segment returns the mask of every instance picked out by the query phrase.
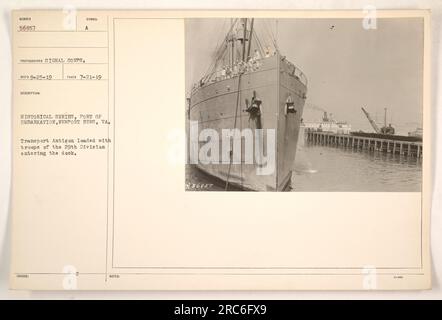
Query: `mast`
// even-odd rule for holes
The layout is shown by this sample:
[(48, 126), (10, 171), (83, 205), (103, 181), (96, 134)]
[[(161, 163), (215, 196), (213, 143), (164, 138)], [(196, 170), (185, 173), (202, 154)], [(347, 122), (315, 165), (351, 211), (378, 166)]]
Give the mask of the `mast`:
[(245, 52), (246, 48), (247, 32), (247, 18), (246, 18), (244, 19), (243, 20), (244, 25), (243, 42), (242, 55), (242, 59), (245, 63)]
[[(231, 50), (231, 66), (232, 68), (235, 63), (234, 57), (235, 43), (234, 36), (233, 32), (230, 32)], [(232, 17), (231, 20), (231, 25), (230, 30), (233, 30), (233, 26), (234, 22)]]
[(247, 55), (247, 59), (251, 58), (250, 57), (251, 46), (252, 40), (253, 30), (254, 22), (254, 18), (252, 18), (251, 21), (250, 30), (250, 34), (248, 46)]

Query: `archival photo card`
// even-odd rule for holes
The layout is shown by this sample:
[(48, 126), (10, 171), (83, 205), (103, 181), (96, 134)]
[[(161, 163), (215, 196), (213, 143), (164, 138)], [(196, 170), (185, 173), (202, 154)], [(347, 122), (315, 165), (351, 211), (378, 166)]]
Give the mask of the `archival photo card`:
[(73, 10), (18, 10), (11, 12), (12, 60), (12, 139), (11, 252), (10, 285), (12, 289), (37, 290), (414, 290), (431, 288), (430, 215), (431, 194), (430, 13), (424, 10), (284, 11), (209, 11)]

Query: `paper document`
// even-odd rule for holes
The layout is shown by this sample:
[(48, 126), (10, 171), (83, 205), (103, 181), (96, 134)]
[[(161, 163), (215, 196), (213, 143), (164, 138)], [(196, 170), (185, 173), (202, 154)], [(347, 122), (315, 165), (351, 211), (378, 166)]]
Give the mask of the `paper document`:
[(410, 290), (431, 288), (431, 274), (429, 237), (431, 136), (429, 11), (151, 11), (73, 10), (18, 10), (12, 12), (13, 90), (12, 258), (10, 288), (38, 290)]

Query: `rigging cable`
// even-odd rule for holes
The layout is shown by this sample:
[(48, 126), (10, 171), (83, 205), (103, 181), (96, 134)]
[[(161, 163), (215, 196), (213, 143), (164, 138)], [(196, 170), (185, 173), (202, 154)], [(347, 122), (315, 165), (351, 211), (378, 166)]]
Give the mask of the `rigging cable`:
[(278, 53), (280, 53), (279, 49), (277, 45), (275, 35), (273, 33), (271, 26), (267, 25), (267, 21), (265, 21), (264, 24), (264, 28), (266, 32), (269, 36), (269, 38), (273, 45), (275, 49)]
[[(238, 19), (235, 19), (231, 26), (230, 26), (229, 30), (224, 38), (222, 42), (217, 45), (215, 52), (216, 53), (215, 58), (212, 63), (207, 70), (202, 79), (204, 80), (213, 73), (216, 68), (217, 63), (219, 59), (223, 56), (227, 48), (226, 46), (222, 47), (223, 43), (224, 44), (231, 33)], [(226, 21), (225, 19), (224, 24)]]
[[(242, 73), (240, 73), (238, 77), (237, 95), (236, 104), (235, 114), (233, 130), (234, 133), (233, 133), (235, 136), (235, 131), (237, 123), (238, 111), (240, 100), (240, 86), (242, 75)], [(228, 189), (230, 175), (232, 162), (233, 158), (233, 148), (231, 148), (230, 153), (230, 160), (228, 170), (225, 187), (225, 191), (229, 190)], [(241, 163), (242, 166), (242, 159), (240, 159)], [(234, 137), (232, 137), (233, 139), (231, 140), (234, 140)]]
[[(224, 43), (225, 39), (225, 35), (224, 38), (222, 37), (223, 33), (220, 33), (220, 37), (217, 42), (217, 45), (215, 47), (215, 54), (221, 48), (221, 44)], [(213, 61), (209, 65), (209, 66), (204, 74), (204, 75), (208, 75), (207, 74), (211, 68), (212, 67)], [(226, 20), (224, 20), (223, 25), (221, 30), (223, 30), (225, 26), (226, 22)], [(220, 42), (221, 38), (224, 41)]]
[(256, 46), (258, 49), (262, 57), (265, 55), (264, 48), (263, 48), (261, 43), (256, 33), (256, 31), (253, 32), (254, 38), (254, 39), (257, 45)]
[[(233, 130), (233, 135), (235, 135), (235, 130), (237, 125), (238, 111), (239, 106), (240, 102), (241, 82), (243, 72), (245, 72), (243, 69), (239, 74), (238, 79), (237, 94), (235, 114)], [(233, 157), (234, 137), (232, 137), (230, 154), (230, 158), (227, 176), (226, 179), (225, 191), (229, 190), (228, 189), (229, 181), (233, 159)], [(246, 57), (245, 56), (245, 52), (247, 32), (247, 19), (245, 19), (244, 27), (243, 44), (242, 61), (244, 62)], [(240, 182), (242, 186), (242, 148), (241, 146), (240, 157)], [(242, 123), (240, 123), (241, 127), (242, 130)]]

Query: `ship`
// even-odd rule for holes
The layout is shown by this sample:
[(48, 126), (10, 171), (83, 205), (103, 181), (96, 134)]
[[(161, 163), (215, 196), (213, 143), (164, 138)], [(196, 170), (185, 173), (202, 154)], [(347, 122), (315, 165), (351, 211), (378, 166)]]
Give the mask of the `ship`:
[(350, 134), (351, 130), (351, 125), (345, 121), (338, 121), (334, 119), (330, 113), (330, 115), (324, 110), (321, 121), (304, 121), (304, 128), (307, 130), (311, 130), (321, 132), (328, 132), (338, 134)]
[[(241, 146), (241, 154), (240, 161), (234, 161), (232, 154), (234, 141), (230, 143), (230, 158), (218, 163), (199, 162), (194, 165), (200, 170), (219, 181), (225, 190), (278, 191), (286, 191), (290, 189), (298, 138), (307, 91), (307, 78), (301, 70), (280, 53), (276, 39), (267, 46), (262, 43), (254, 27), (254, 23), (259, 23), (259, 19), (238, 18), (231, 21), (230, 28), (216, 53), (212, 68), (195, 83), (188, 99), (188, 120), (191, 124), (189, 130), (196, 126), (198, 133), (206, 129), (213, 129), (219, 132), (224, 129), (239, 129), (241, 133), (245, 129), (250, 129), (254, 136), (254, 140), (266, 140), (268, 132), (275, 132), (275, 157), (274, 170), (266, 174), (258, 173), (263, 164), (258, 161), (245, 161), (245, 147)], [(269, 154), (270, 150), (263, 144), (263, 153)], [(200, 147), (206, 142), (198, 141), (196, 147)], [(246, 140), (241, 136), (241, 141)]]
[(423, 133), (423, 129), (421, 127), (417, 127), (414, 131), (408, 132), (408, 136), (413, 137), (417, 137), (422, 139)]
[(399, 141), (414, 142), (422, 142), (422, 129), (418, 128), (413, 132), (409, 132), (408, 135), (399, 135), (395, 133), (395, 128), (390, 124), (387, 125), (387, 108), (384, 108), (384, 121), (383, 125), (380, 129), (379, 126), (370, 115), (367, 110), (362, 107), (361, 109), (368, 120), (374, 131), (375, 132), (369, 132), (357, 131), (349, 133), (354, 136), (373, 138), (393, 140)]

